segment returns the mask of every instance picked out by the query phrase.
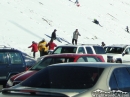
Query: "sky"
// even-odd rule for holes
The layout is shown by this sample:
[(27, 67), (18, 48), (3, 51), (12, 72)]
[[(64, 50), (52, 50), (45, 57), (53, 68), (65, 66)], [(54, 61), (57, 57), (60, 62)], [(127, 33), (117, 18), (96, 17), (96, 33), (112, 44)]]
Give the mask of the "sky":
[[(117, 44), (130, 44), (130, 33), (126, 32), (126, 26), (130, 27), (130, 0), (79, 0), (80, 7), (79, 5), (79, 7), (75, 4), (75, 0), (70, 0), (72, 1), (66, 0), (1, 0), (0, 3), (0, 18), (0, 46), (5, 45), (5, 46), (9, 46), (20, 50), (32, 56), (31, 48), (27, 48), (32, 44), (32, 41), (38, 42), (42, 40), (44, 38), (48, 43), (50, 40), (50, 36), (54, 29), (57, 29), (56, 35), (58, 40), (53, 41), (58, 45), (66, 44), (71, 43), (72, 39), (73, 33), (76, 29), (78, 29), (81, 36), (79, 36), (78, 40), (78, 44), (98, 44), (100, 45), (102, 41), (104, 41), (106, 45)], [(97, 25), (92, 22), (95, 18), (96, 19), (98, 20), (101, 26)], [(39, 52), (37, 52), (35, 57), (39, 57)]]

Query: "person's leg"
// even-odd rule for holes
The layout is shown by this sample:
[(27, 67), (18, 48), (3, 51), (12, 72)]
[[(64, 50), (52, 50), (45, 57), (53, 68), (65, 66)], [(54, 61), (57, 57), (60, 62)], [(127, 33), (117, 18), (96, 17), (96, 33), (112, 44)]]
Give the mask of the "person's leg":
[(42, 51), (38, 51), (40, 52), (40, 58), (42, 55)]
[(77, 46), (77, 39), (75, 39), (75, 43)]
[(35, 59), (35, 52), (33, 52), (33, 56)]
[(72, 39), (72, 43), (74, 46), (74, 39)]

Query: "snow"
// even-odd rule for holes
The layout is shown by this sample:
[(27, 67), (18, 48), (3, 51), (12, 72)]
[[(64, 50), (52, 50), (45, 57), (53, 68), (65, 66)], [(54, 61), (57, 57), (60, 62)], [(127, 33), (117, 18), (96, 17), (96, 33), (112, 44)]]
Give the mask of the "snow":
[[(79, 31), (81, 35), (78, 39), (78, 43), (90, 44), (95, 43), (100, 45), (103, 40), (107, 45), (114, 44), (129, 44), (130, 34), (125, 31), (126, 26), (128, 26), (129, 28), (130, 22), (130, 17), (129, 19), (130, 11), (130, 1), (128, 0), (79, 0), (80, 5), (78, 8), (75, 3), (74, 4), (75, 0), (72, 0), (73, 2), (71, 2), (68, 0), (1, 0), (0, 3), (0, 37), (0, 45), (4, 45), (13, 47), (14, 48), (18, 49), (32, 56), (32, 53), (30, 48), (27, 47), (31, 45), (32, 41), (38, 42), (45, 38), (47, 42), (51, 39), (50, 38), (46, 36), (50, 36), (53, 30), (57, 29), (56, 33), (59, 38), (62, 42), (54, 41), (57, 45), (66, 44), (68, 43), (64, 41), (71, 43), (72, 39), (73, 31), (74, 33), (75, 29), (79, 29)], [(96, 18), (103, 27), (101, 27), (97, 25), (92, 22)], [(39, 57), (39, 51), (35, 56)], [(65, 41), (62, 40), (60, 39), (64, 39)]]

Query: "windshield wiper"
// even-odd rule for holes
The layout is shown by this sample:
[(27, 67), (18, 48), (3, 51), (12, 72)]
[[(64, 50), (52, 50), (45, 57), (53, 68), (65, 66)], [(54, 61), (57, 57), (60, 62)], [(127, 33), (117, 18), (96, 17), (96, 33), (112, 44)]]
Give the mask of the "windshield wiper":
[(17, 94), (15, 93), (21, 94), (19, 93), (24, 94), (37, 95), (43, 95), (47, 97), (69, 97), (67, 95), (60, 93), (55, 93), (50, 91), (50, 92), (41, 91), (37, 90), (25, 89), (17, 89), (7, 88), (3, 88), (2, 91), (2, 93), (13, 93)]

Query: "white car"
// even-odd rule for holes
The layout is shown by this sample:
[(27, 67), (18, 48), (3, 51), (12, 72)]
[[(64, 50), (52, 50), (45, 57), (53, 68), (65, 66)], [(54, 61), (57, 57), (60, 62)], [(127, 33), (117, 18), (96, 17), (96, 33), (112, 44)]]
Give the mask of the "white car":
[(63, 45), (57, 46), (53, 52), (51, 53), (53, 54), (68, 53), (74, 53), (79, 54), (77, 53), (86, 54), (97, 54), (102, 55), (106, 63), (107, 61), (107, 53), (106, 55), (105, 51), (102, 46), (101, 46), (97, 44), (79, 44), (77, 45), (70, 44), (66, 45)]
[(107, 52), (108, 60), (106, 61), (110, 62), (117, 63), (130, 63), (130, 45), (122, 44), (112, 44), (114, 45), (106, 46), (104, 47), (106, 54)]

